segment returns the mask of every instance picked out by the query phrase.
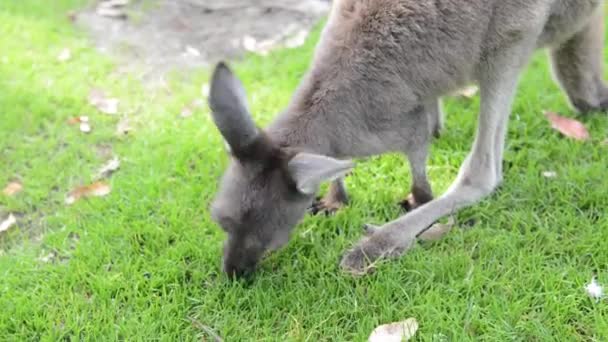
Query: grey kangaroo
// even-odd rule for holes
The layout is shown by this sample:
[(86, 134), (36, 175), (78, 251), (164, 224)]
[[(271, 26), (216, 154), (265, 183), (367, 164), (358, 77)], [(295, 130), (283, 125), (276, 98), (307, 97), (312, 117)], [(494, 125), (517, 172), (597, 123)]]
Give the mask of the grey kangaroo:
[[(502, 163), (507, 123), (520, 74), (536, 48), (548, 48), (555, 75), (574, 108), (582, 113), (608, 110), (608, 88), (604, 82), (602, 55), (604, 36), (603, 0), (336, 0), (319, 42), (311, 67), (284, 112), (266, 129), (258, 128), (252, 120), (241, 84), (224, 63), (219, 63), (213, 73), (209, 101), (213, 119), (228, 145), (231, 160), (211, 209), (212, 218), (228, 233), (224, 249), (224, 271), (240, 277), (252, 271), (263, 255), (284, 245), (294, 227), (312, 205), (315, 210), (336, 210), (348, 200), (342, 179), (354, 165), (349, 159), (397, 151), (407, 155), (414, 181), (408, 201), (409, 212), (373, 231), (344, 255), (340, 265), (349, 272), (364, 272), (376, 259), (399, 256), (410, 247), (420, 233), (443, 216), (475, 203), (492, 192), (502, 181)], [(440, 97), (470, 83), (479, 83), (481, 100), (477, 132), (470, 152), (453, 183), (443, 195), (433, 199), (425, 168), (429, 144), (441, 127)], [(313, 204), (320, 183), (332, 181), (328, 195)]]

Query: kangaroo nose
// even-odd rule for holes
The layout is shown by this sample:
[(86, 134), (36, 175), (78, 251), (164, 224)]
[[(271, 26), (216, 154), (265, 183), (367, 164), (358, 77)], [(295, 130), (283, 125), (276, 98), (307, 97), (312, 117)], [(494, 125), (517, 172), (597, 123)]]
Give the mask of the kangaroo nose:
[(225, 243), (224, 247), (223, 268), (224, 272), (233, 278), (242, 278), (252, 274), (260, 258), (260, 254), (264, 251), (256, 248), (249, 248), (244, 244), (242, 243), (242, 239), (235, 239), (231, 236)]
[(255, 264), (245, 265), (240, 265), (224, 261), (224, 272), (230, 277), (237, 279), (247, 278), (252, 275), (255, 268)]

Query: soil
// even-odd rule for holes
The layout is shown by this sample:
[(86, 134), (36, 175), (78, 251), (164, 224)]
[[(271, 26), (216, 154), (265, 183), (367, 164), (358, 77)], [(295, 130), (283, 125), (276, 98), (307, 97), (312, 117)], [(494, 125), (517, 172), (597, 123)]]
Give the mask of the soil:
[(112, 17), (101, 15), (98, 9), (100, 5), (113, 0), (103, 0), (73, 15), (75, 23), (89, 32), (100, 49), (115, 56), (127, 66), (143, 67), (148, 75), (159, 75), (171, 70), (184, 70), (206, 66), (220, 59), (235, 59), (243, 56), (247, 50), (263, 54), (272, 49), (281, 46), (297, 46), (319, 19), (328, 13), (331, 3), (327, 0), (132, 0), (125, 6), (115, 7), (120, 15)]

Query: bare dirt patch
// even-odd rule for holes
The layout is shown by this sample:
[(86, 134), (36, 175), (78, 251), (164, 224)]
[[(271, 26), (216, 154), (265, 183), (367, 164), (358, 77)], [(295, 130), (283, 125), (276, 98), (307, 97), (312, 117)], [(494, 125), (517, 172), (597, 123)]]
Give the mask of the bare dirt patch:
[(329, 10), (330, 4), (329, 0), (141, 0), (122, 1), (127, 5), (115, 7), (117, 12), (104, 15), (99, 9), (101, 5), (107, 4), (113, 0), (103, 0), (73, 15), (75, 23), (89, 32), (100, 49), (117, 57), (128, 66), (142, 68), (148, 76), (161, 74), (170, 70), (185, 70), (203, 66), (220, 59), (232, 59), (240, 57), (248, 50), (262, 54), (279, 46), (296, 46), (301, 43), (309, 31)]

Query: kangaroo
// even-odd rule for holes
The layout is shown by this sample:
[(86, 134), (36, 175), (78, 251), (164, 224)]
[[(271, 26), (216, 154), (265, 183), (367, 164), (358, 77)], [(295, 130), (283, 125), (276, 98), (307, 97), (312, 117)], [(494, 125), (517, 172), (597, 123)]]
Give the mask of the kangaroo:
[[(537, 48), (548, 48), (555, 76), (574, 108), (584, 113), (608, 110), (608, 88), (604, 82), (602, 56), (604, 37), (603, 0), (336, 0), (333, 5), (310, 68), (287, 107), (265, 130), (257, 127), (251, 117), (242, 85), (225, 63), (219, 62), (213, 73), (209, 99), (213, 120), (227, 143), (231, 160), (211, 208), (212, 217), (228, 235), (224, 250), (224, 271), (238, 277), (250, 273), (265, 253), (281, 247), (288, 241), (290, 233), (311, 206), (316, 210), (336, 210), (348, 201), (343, 178), (355, 165), (348, 159), (400, 151), (408, 157), (413, 180), (412, 194), (406, 202), (411, 211), (371, 232), (344, 255), (340, 265), (348, 272), (362, 273), (377, 259), (402, 255), (414, 242), (418, 235), (441, 217), (475, 203), (492, 192), (503, 181), (502, 164), (507, 124), (520, 73)], [(429, 144), (441, 127), (440, 97), (470, 83), (477, 83), (480, 88), (481, 103), (476, 134), (470, 153), (461, 166), (457, 177), (445, 193), (434, 200), (426, 174), (426, 163)], [(312, 204), (322, 182), (333, 182), (325, 198)]]

